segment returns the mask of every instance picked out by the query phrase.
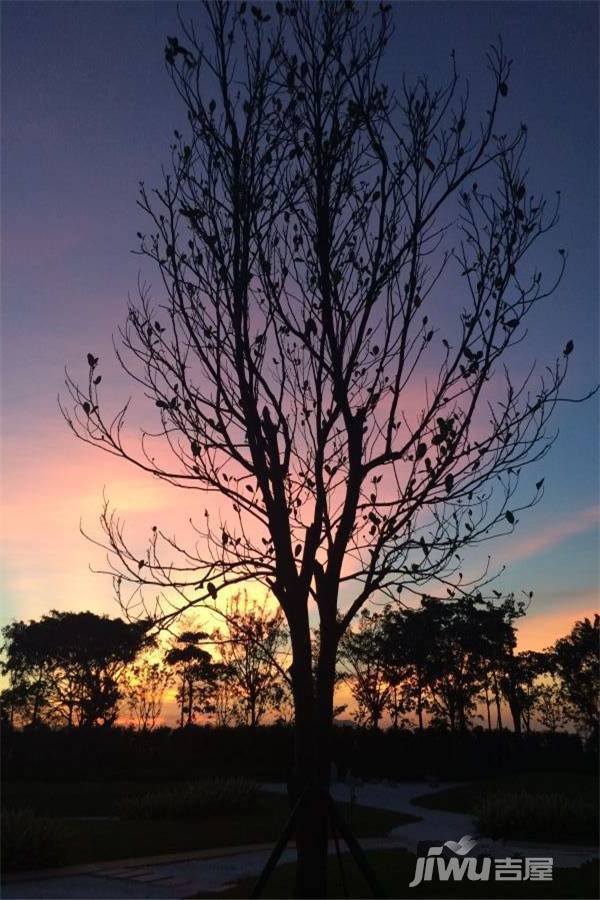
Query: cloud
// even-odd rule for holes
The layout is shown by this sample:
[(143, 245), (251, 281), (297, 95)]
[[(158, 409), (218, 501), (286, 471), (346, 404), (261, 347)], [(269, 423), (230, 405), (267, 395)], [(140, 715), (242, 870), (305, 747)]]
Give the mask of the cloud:
[(514, 561), (532, 556), (546, 551), (577, 534), (583, 533), (597, 526), (600, 521), (600, 505), (595, 505), (538, 532), (522, 538), (512, 546), (509, 552), (509, 558)]

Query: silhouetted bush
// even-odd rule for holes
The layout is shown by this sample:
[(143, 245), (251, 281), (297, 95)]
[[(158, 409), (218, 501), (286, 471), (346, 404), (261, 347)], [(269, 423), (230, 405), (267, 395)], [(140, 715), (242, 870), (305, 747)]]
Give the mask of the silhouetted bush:
[(481, 832), (494, 838), (504, 838), (534, 840), (547, 840), (559, 843), (575, 841), (590, 844), (598, 843), (597, 806), (593, 798), (566, 797), (562, 794), (552, 794), (536, 795), (525, 792), (497, 794), (486, 797), (477, 809), (476, 816)]
[[(254, 780), (285, 781), (289, 776), (293, 755), (293, 736), (291, 728), (281, 725), (259, 727), (214, 728), (196, 726), (173, 730), (166, 728), (144, 733), (120, 728), (75, 729), (71, 730), (28, 729), (21, 731), (4, 730), (2, 740), (3, 776), (5, 780), (41, 780), (45, 781), (108, 780), (164, 782), (201, 780), (205, 778), (241, 776)], [(430, 778), (472, 780), (496, 775), (532, 771), (594, 772), (595, 766), (594, 749), (575, 734), (540, 732), (516, 736), (511, 732), (490, 732), (479, 729), (454, 733), (438, 729), (428, 729), (421, 733), (405, 729), (364, 731), (342, 724), (334, 729), (333, 758), (339, 776), (348, 772), (363, 779), (413, 780)]]
[(219, 778), (198, 782), (186, 783), (174, 788), (160, 790), (124, 798), (119, 807), (121, 817), (133, 819), (193, 818), (220, 813), (229, 813), (249, 809), (256, 805), (259, 797), (259, 787), (257, 783), (239, 777), (237, 778)]
[(17, 810), (7, 809), (2, 812), (2, 867), (4, 871), (44, 868), (63, 864), (67, 858), (68, 834), (56, 820), (34, 814), (31, 810)]

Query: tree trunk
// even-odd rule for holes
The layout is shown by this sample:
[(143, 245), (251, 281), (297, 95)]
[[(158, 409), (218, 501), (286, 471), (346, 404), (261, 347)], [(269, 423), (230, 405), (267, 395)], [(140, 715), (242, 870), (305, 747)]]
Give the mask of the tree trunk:
[(498, 730), (501, 731), (503, 730), (503, 724), (501, 706), (501, 699), (499, 687), (495, 684), (494, 692), (495, 698), (497, 721), (496, 725)]
[(485, 690), (485, 698), (487, 717), (488, 731), (492, 731), (491, 708), (491, 701), (489, 695), (489, 691), (486, 683)]
[(421, 683), (421, 679), (420, 675), (418, 679), (417, 694), (417, 704), (418, 726), (420, 732), (423, 732), (424, 727), (423, 716), (423, 688)]
[(307, 615), (305, 620), (295, 622), (291, 629), (293, 656), (292, 676), (295, 712), (295, 755), (292, 788), (293, 802), (303, 795), (296, 825), (297, 866), (294, 896), (301, 898), (324, 898), (327, 892), (327, 866), (329, 823), (328, 795), (331, 763), (334, 681), (336, 646), (335, 626), (321, 630), (320, 653), (316, 679), (313, 679), (309, 628)]
[(193, 681), (190, 679), (188, 683), (188, 698), (187, 721), (187, 725), (191, 727), (193, 716)]
[(515, 735), (520, 736), (522, 732), (521, 721), (521, 705), (515, 696), (511, 696), (509, 699), (509, 706), (513, 720), (514, 731)]

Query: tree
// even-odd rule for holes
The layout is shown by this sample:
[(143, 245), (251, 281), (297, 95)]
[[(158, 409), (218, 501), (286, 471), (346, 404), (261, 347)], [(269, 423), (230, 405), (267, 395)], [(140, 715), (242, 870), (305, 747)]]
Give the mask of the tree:
[(472, 600), (466, 597), (450, 602), (426, 599), (424, 612), (431, 630), (431, 653), (429, 658), (428, 681), (433, 719), (437, 723), (442, 723), (453, 731), (466, 729), (471, 715), (475, 711), (477, 697), (481, 688), (483, 670), (482, 665), (483, 658), (481, 639), (480, 621), (482, 612)]
[(385, 653), (389, 670), (396, 673), (402, 695), (402, 702), (405, 709), (416, 713), (419, 732), (424, 730), (424, 713), (430, 709), (428, 682), (432, 659), (432, 643), (431, 624), (422, 607), (418, 609), (402, 608), (388, 609), (383, 622)]
[(134, 720), (138, 730), (145, 731), (154, 729), (161, 715), (164, 695), (171, 681), (171, 672), (158, 662), (153, 662), (148, 657), (133, 665), (130, 671), (126, 691), (127, 706)]
[(215, 629), (210, 637), (218, 648), (223, 666), (224, 681), (230, 700), (234, 706), (234, 714), (240, 721), (252, 727), (257, 726), (267, 713), (283, 703), (289, 678), (282, 665), (283, 659), (279, 658), (287, 646), (288, 641), (283, 612), (279, 606), (270, 612), (266, 600), (262, 602), (249, 598), (247, 593), (237, 594), (228, 600), (223, 614), (227, 624), (227, 630)]
[(213, 661), (212, 655), (199, 644), (207, 642), (209, 636), (205, 632), (188, 630), (180, 633), (175, 639), (172, 646), (165, 655), (165, 663), (171, 667), (179, 682), (176, 696), (180, 709), (180, 727), (191, 726), (194, 722), (197, 713), (208, 714), (213, 713), (213, 702), (217, 683), (222, 674), (221, 667)]
[(592, 621), (587, 617), (575, 623), (574, 627), (568, 635), (558, 640), (550, 650), (553, 670), (560, 680), (562, 694), (568, 706), (570, 716), (586, 734), (592, 737), (598, 735), (600, 720), (600, 665), (599, 652), (600, 618), (597, 613)]
[(539, 686), (537, 693), (536, 710), (537, 719), (547, 730), (553, 733), (566, 727), (571, 719), (558, 682), (553, 679), (546, 681)]
[(2, 717), (2, 722), (10, 728), (18, 727), (22, 727), (32, 722), (31, 698), (27, 685), (21, 681), (13, 682), (13, 686), (8, 688), (3, 689), (0, 693), (0, 714)]
[(547, 662), (544, 654), (531, 651), (523, 651), (517, 654), (511, 653), (507, 655), (504, 664), (504, 670), (500, 682), (503, 693), (507, 700), (513, 721), (514, 730), (517, 735), (521, 735), (523, 724), (528, 732), (531, 728), (532, 715), (538, 699), (539, 687), (538, 678), (546, 669)]
[(516, 644), (515, 620), (524, 615), (526, 610), (525, 602), (517, 601), (513, 594), (501, 600), (497, 595), (494, 604), (489, 604), (479, 610), (475, 624), (479, 629), (480, 677), (481, 695), (486, 707), (488, 730), (492, 730), (491, 706), (494, 702), (496, 709), (496, 729), (502, 730), (502, 720), (501, 707), (502, 701), (501, 680), (506, 660), (512, 658)]
[(48, 706), (52, 683), (52, 663), (49, 659), (48, 650), (44, 645), (44, 628), (41, 623), (20, 621), (11, 623), (2, 629), (3, 641), (2, 651), (4, 658), (2, 664), (2, 674), (9, 677), (9, 686), (3, 694), (3, 702), (11, 710), (10, 714), (12, 722), (16, 717), (23, 722), (35, 726), (39, 724)]
[[(348, 3), (282, 3), (273, 10), (218, 2), (205, 4), (202, 25), (181, 22), (182, 38), (168, 37), (166, 64), (187, 113), (186, 133), (175, 131), (171, 170), (156, 193), (142, 186), (140, 204), (149, 217), (149, 232), (140, 232), (140, 253), (155, 265), (160, 277), (160, 300), (142, 283), (138, 300), (130, 304), (119, 357), (158, 415), (137, 449), (126, 426), (130, 405), (114, 414), (102, 398), (100, 360), (90, 352), (87, 383), (66, 379), (73, 403), (61, 405), (68, 422), (81, 438), (175, 485), (219, 495), (219, 515), (206, 514), (189, 543), (157, 525), (144, 552), (128, 543), (118, 515), (106, 505), (101, 520), (120, 602), (127, 608), (131, 589), (158, 585), (165, 595), (163, 613), (152, 610), (159, 625), (237, 585), (259, 582), (270, 590), (286, 615), (292, 647), (297, 782), (304, 798), (297, 815), (298, 894), (324, 896), (334, 680), (338, 642), (354, 617), (371, 598), (392, 599), (401, 586), (407, 591), (463, 590), (460, 556), (465, 547), (513, 530), (523, 509), (542, 498), (543, 482), (517, 493), (524, 467), (542, 458), (552, 442), (546, 426), (560, 396), (573, 344), (535, 380), (511, 369), (529, 314), (557, 285), (566, 260), (561, 250), (555, 279), (546, 285), (530, 252), (556, 220), (556, 209), (534, 194), (523, 173), (526, 127), (508, 135), (500, 121), (511, 65), (499, 46), (488, 52), (490, 96), (481, 126), (473, 121), (453, 58), (447, 83), (434, 87), (424, 76), (395, 90), (380, 82), (380, 66), (392, 29), (392, 6)], [(319, 621), (319, 657), (315, 679), (311, 669), (311, 615)]]
[(389, 704), (392, 691), (390, 680), (390, 673), (386, 663), (380, 615), (363, 610), (356, 629), (348, 629), (340, 641), (339, 654), (343, 674), (357, 706), (355, 717), (358, 724), (373, 728), (377, 728), (385, 710)]
[(127, 668), (148, 641), (146, 619), (131, 623), (88, 612), (53, 612), (31, 622), (14, 622), (3, 629), (5, 659), (2, 670), (9, 675), (12, 688), (19, 688), (26, 698), (31, 712), (30, 724), (37, 725), (41, 720), (72, 726), (112, 725), (117, 717), (119, 701), (122, 695), (122, 683)]

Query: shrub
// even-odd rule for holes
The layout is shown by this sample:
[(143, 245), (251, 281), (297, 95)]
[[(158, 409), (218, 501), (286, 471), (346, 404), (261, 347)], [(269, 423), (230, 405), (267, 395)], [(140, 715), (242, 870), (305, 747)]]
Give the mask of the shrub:
[(493, 838), (506, 838), (536, 840), (547, 840), (557, 843), (582, 842), (591, 844), (597, 842), (598, 830), (597, 806), (593, 799), (559, 794), (535, 794), (524, 792), (502, 794), (498, 793), (488, 795), (478, 806), (476, 812), (479, 828), (482, 833)]
[(201, 817), (250, 809), (256, 804), (259, 792), (258, 786), (255, 782), (242, 778), (217, 778), (209, 780), (187, 783), (176, 787), (125, 797), (120, 804), (120, 813), (123, 818), (138, 819), (168, 819)]
[(5, 871), (41, 868), (59, 866), (67, 861), (68, 836), (59, 822), (50, 818), (36, 815), (30, 809), (5, 809), (2, 814), (2, 866)]

